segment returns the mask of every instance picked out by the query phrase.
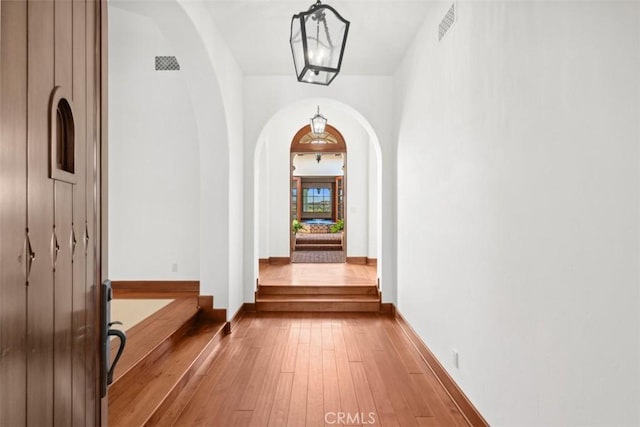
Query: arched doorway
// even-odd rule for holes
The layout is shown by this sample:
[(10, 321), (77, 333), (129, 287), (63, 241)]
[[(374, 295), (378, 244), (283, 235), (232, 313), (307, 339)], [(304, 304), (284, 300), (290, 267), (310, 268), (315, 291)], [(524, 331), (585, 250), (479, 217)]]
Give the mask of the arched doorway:
[(326, 125), (324, 134), (314, 134), (309, 124), (299, 130), (292, 139), (290, 151), (290, 222), (292, 226), (290, 244), (290, 258), (292, 263), (344, 263), (346, 259), (346, 229), (347, 225), (346, 210), (347, 197), (346, 144), (343, 136), (334, 126)]

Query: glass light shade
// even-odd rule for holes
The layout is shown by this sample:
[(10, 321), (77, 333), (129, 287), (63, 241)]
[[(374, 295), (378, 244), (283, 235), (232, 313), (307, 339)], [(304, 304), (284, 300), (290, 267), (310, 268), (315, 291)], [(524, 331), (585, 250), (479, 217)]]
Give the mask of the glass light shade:
[(338, 12), (330, 6), (321, 4), (319, 0), (308, 11), (298, 13), (292, 17), (291, 24), (290, 42), (297, 77), (298, 81), (329, 86), (340, 70), (350, 22), (340, 16)]
[(310, 121), (312, 132), (312, 133), (316, 135), (320, 135), (324, 134), (327, 121), (325, 117), (321, 115), (319, 111), (319, 107), (318, 106), (318, 111)]

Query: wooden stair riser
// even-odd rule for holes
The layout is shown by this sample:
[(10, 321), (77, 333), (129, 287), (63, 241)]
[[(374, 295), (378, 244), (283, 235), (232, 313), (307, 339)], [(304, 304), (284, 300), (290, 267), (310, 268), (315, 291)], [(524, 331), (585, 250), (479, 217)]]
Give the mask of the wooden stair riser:
[(166, 353), (170, 351), (174, 345), (182, 339), (182, 338), (194, 324), (197, 318), (197, 312), (194, 312), (192, 317), (178, 329), (161, 342), (141, 360), (117, 378), (114, 381), (109, 387), (109, 398), (110, 402), (114, 402), (120, 397), (121, 393), (127, 390), (131, 385), (131, 378), (135, 378), (149, 366), (153, 365), (159, 360), (164, 357)]
[(344, 247), (340, 244), (296, 244), (295, 249), (297, 251), (342, 251)]
[[(216, 349), (227, 331), (226, 310), (213, 309), (213, 297), (199, 298), (198, 305), (189, 303), (193, 310), (188, 312), (183, 301), (176, 300), (132, 329), (131, 339), (127, 343), (130, 353), (128, 365), (109, 388), (109, 424), (114, 427), (152, 425), (171, 425), (187, 403), (215, 359)], [(149, 336), (143, 332), (151, 329), (156, 331)], [(161, 334), (166, 324), (167, 334)]]
[(342, 240), (339, 236), (335, 238), (325, 239), (310, 239), (296, 238), (295, 242), (297, 243), (295, 244), (316, 244), (320, 245), (327, 244), (342, 244)]
[(380, 312), (380, 302), (299, 302), (295, 301), (279, 302), (266, 302), (256, 301), (256, 311), (261, 312), (272, 311), (295, 312), (297, 311), (302, 312)]
[(260, 286), (259, 289), (258, 295), (316, 295), (320, 294), (329, 295), (360, 295), (379, 296), (379, 291), (376, 286), (298, 286), (284, 285), (280, 286), (276, 285), (270, 285), (268, 286)]
[[(144, 425), (147, 426), (155, 426), (160, 424), (160, 422), (167, 422), (166, 413), (169, 408), (187, 386), (191, 382), (195, 380), (198, 372), (206, 372), (215, 359), (215, 354), (214, 349), (222, 340), (224, 336), (223, 328), (215, 334), (213, 338), (202, 350), (198, 356), (184, 373), (180, 379), (150, 415)], [(202, 379), (198, 377), (198, 382)]]

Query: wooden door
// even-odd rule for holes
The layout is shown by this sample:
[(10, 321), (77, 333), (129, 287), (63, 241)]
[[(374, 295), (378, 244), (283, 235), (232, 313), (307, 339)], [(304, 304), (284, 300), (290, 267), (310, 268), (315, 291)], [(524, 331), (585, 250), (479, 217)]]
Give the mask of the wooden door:
[[(26, 258), (25, 247), (27, 224), (26, 190), (27, 186), (27, 45), (27, 2), (9, 2), (1, 1), (0, 6), (0, 90), (0, 287), (0, 426), (18, 426), (26, 424), (26, 381), (27, 377), (26, 348), (27, 323), (26, 312)], [(13, 64), (9, 68), (4, 64)]]
[(100, 216), (101, 90), (101, 4), (91, 0), (1, 1), (0, 6), (1, 80), (0, 103), (0, 313), (0, 425), (55, 425), (76, 426), (100, 424), (100, 402), (97, 365), (99, 361), (98, 300), (100, 245), (99, 220)]

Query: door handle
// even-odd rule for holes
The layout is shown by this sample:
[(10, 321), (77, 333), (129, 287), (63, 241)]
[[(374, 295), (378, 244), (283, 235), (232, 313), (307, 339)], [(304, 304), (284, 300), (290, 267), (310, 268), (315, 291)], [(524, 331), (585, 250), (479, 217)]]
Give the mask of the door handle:
[[(115, 336), (115, 337), (119, 338), (120, 342), (118, 350), (116, 356), (108, 369), (107, 376), (107, 385), (110, 385), (113, 381), (113, 376), (115, 368), (124, 350), (126, 343), (126, 335), (123, 331), (116, 329), (112, 329), (110, 328), (107, 333), (107, 337)], [(110, 322), (109, 326), (116, 324), (122, 325), (122, 322), (117, 321), (115, 322)]]

